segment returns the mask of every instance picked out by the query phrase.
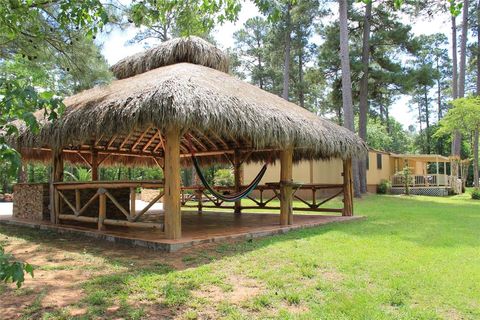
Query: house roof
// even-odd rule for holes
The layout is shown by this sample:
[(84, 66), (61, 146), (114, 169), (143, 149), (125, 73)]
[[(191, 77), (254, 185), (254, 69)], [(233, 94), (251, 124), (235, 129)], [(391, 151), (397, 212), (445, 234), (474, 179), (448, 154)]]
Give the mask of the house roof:
[(427, 162), (438, 162), (436, 161), (443, 162), (449, 162), (450, 158), (445, 156), (434, 154), (392, 154), (391, 153), (392, 157), (408, 159)]

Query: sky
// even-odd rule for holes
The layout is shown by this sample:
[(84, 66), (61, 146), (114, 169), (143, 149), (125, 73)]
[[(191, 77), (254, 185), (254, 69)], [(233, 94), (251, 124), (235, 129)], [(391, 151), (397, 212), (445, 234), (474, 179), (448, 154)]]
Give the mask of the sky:
[[(102, 52), (110, 66), (123, 58), (141, 51), (145, 49), (142, 44), (128, 45), (126, 42), (134, 37), (138, 29), (133, 26), (123, 30), (116, 29), (106, 34), (102, 35), (99, 39), (102, 45)], [(220, 48), (225, 49), (234, 46), (233, 36), (234, 32), (241, 29), (247, 19), (261, 14), (252, 2), (248, 1), (243, 4), (238, 20), (234, 23), (228, 22), (216, 28), (213, 34)], [(413, 22), (405, 18), (403, 22), (412, 24), (412, 30), (415, 35), (425, 34), (427, 35), (440, 32), (446, 34), (449, 39), (451, 31), (449, 18), (448, 14), (436, 16), (433, 20), (421, 19)], [(418, 127), (416, 120), (416, 112), (410, 111), (408, 105), (409, 97), (405, 96), (400, 96), (398, 100), (390, 107), (390, 114), (407, 129), (411, 125)], [(334, 8), (332, 12), (337, 13)], [(127, 4), (128, 0), (123, 1)]]

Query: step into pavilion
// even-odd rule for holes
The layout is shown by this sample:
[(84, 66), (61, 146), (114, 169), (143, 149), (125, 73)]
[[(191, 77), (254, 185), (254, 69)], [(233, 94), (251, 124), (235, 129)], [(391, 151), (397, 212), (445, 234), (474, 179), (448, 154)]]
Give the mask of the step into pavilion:
[[(197, 37), (172, 39), (157, 47), (124, 59), (110, 68), (117, 79), (108, 85), (96, 87), (65, 99), (66, 110), (57, 121), (49, 122), (40, 110), (36, 115), (42, 126), (39, 133), (34, 133), (19, 122), (20, 134), (9, 141), (20, 152), (24, 161), (42, 161), (52, 164), (52, 180), (47, 190), (50, 197), (50, 219), (53, 224), (69, 222), (78, 223), (95, 223), (101, 230), (108, 226), (135, 228), (153, 227), (165, 232), (165, 239), (180, 239), (182, 235), (180, 170), (183, 165), (190, 165), (192, 151), (202, 164), (231, 161), (234, 165), (236, 191), (242, 189), (239, 174), (242, 162), (254, 162), (279, 161), (281, 169), (280, 180), (271, 186), (280, 201), (279, 225), (293, 224), (292, 202), (296, 185), (292, 178), (292, 163), (307, 159), (340, 158), (344, 160), (344, 184), (337, 186), (344, 197), (344, 207), (339, 211), (345, 216), (353, 215), (351, 164), (353, 158), (365, 156), (367, 152), (366, 146), (355, 134), (292, 103), (240, 80), (229, 74), (227, 56), (219, 49)], [(98, 167), (113, 165), (162, 167), (165, 181), (98, 181)], [(88, 164), (91, 169), (93, 182), (63, 182), (64, 162)], [(138, 187), (163, 190), (140, 213), (135, 207), (135, 192)], [(155, 222), (144, 220), (145, 212), (163, 197), (164, 218)], [(234, 208), (238, 214), (242, 210), (238, 201)]]

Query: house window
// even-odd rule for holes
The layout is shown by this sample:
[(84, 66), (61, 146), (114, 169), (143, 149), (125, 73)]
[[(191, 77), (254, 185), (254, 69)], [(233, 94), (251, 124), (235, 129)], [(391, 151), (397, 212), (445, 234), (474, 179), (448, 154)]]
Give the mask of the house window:
[(369, 155), (367, 155), (366, 160), (366, 170), (369, 170)]
[(382, 169), (382, 154), (378, 153), (377, 154), (377, 169)]

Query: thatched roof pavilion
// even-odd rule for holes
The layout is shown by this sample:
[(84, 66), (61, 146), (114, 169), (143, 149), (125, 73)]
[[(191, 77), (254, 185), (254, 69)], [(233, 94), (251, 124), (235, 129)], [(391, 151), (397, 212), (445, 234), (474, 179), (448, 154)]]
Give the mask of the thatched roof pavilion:
[[(165, 174), (165, 193), (168, 188), (179, 191), (178, 172), (181, 158), (188, 159), (192, 151), (200, 158), (208, 162), (225, 160), (225, 154), (250, 155), (246, 161), (264, 161), (272, 158), (288, 163), (305, 159), (319, 159), (340, 158), (347, 160), (367, 154), (365, 144), (353, 133), (294, 104), (229, 75), (227, 55), (207, 42), (196, 37), (169, 40), (157, 47), (124, 59), (110, 68), (118, 79), (107, 85), (87, 90), (65, 99), (66, 111), (54, 124), (44, 121), (40, 133), (35, 134), (22, 126), (19, 136), (11, 143), (19, 150), (26, 161), (47, 160), (55, 163), (87, 161), (93, 168), (94, 181), (98, 177), (95, 172), (99, 164), (111, 164), (163, 166)], [(172, 237), (178, 237), (179, 231), (168, 231), (167, 210), (173, 210), (172, 216), (180, 210), (176, 204), (177, 198), (165, 199), (166, 231)], [(61, 180), (61, 172), (57, 173), (56, 181)], [(43, 114), (39, 112), (37, 116), (40, 120)], [(283, 176), (288, 180), (288, 172)]]

